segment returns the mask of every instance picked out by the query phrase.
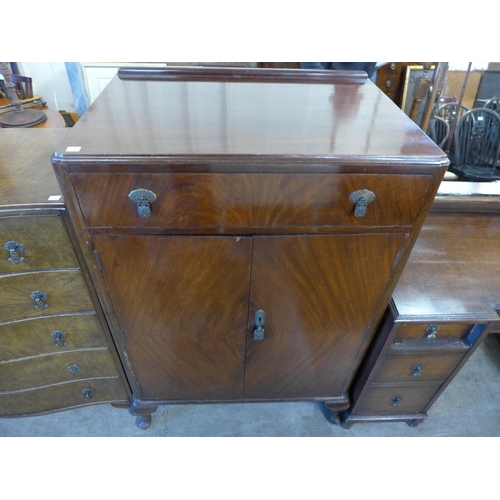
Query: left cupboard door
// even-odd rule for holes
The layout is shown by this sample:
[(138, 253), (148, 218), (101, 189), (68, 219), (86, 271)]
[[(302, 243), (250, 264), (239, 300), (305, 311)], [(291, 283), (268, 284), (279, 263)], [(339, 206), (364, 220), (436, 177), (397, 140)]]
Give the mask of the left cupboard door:
[(241, 399), (243, 394), (244, 365), (252, 247), (252, 239), (244, 237), (135, 235), (100, 235), (93, 235), (94, 247), (98, 254), (116, 318), (125, 341), (125, 346), (140, 387), (138, 399), (152, 401), (192, 401)]

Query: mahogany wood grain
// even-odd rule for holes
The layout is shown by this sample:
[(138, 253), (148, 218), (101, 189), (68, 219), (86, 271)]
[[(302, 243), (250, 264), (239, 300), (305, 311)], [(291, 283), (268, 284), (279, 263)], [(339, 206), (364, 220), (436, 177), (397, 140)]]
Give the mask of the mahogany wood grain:
[(463, 323), (429, 322), (427, 323), (410, 323), (400, 325), (398, 330), (395, 336), (395, 340), (420, 339), (428, 339), (429, 332), (426, 330), (428, 327), (437, 326), (439, 327), (435, 334), (435, 339), (429, 339), (429, 342), (433, 342), (433, 340), (446, 339), (464, 339), (469, 333), (473, 325), (469, 323)]
[[(31, 207), (64, 208), (61, 192), (51, 166), (51, 156), (58, 148), (59, 141), (65, 141), (69, 130), (64, 128), (46, 129), (5, 129), (0, 129), (0, 184), (1, 188), (0, 207), (6, 210), (12, 210), (16, 208), (26, 209)], [(56, 199), (49, 200), (50, 196)]]
[[(0, 325), (0, 362), (45, 354), (64, 352), (70, 350), (103, 347), (107, 347), (107, 342), (104, 336), (101, 324), (98, 320), (95, 313), (89, 314), (80, 314), (57, 316), (52, 316), (19, 321)], [(63, 340), (67, 345), (56, 345), (55, 339), (51, 334), (56, 331), (61, 331), (66, 334)]]
[[(465, 349), (454, 352), (441, 353), (430, 350), (431, 348), (426, 352), (414, 353), (411, 349), (407, 351), (397, 353), (393, 350), (389, 350), (382, 367), (377, 372), (373, 378), (371, 383), (405, 383), (444, 382), (465, 354)], [(419, 372), (415, 372), (412, 368), (417, 365), (421, 365), (424, 368)], [(420, 376), (415, 376), (416, 373), (420, 373)]]
[[(288, 227), (293, 226), (315, 227), (350, 226), (360, 227), (381, 226), (411, 226), (419, 211), (419, 200), (425, 197), (431, 183), (431, 176), (380, 175), (348, 174), (340, 175), (316, 174), (149, 174), (88, 174), (78, 173), (71, 177), (88, 228), (154, 227), (193, 228)], [(151, 217), (139, 217), (136, 204), (127, 198), (130, 192), (138, 188), (150, 190), (158, 197), (151, 204)], [(377, 197), (368, 206), (365, 217), (354, 217), (355, 204), (348, 198), (353, 192), (364, 189), (371, 190)]]
[[(5, 322), (13, 320), (76, 312), (94, 311), (94, 307), (88, 294), (87, 288), (80, 271), (46, 271), (39, 272), (0, 276), (0, 321)], [(35, 309), (35, 302), (31, 297), (32, 291), (44, 291), (47, 295), (48, 309), (39, 310)]]
[[(34, 216), (22, 216), (0, 217), (0, 242), (4, 255), (0, 262), (0, 274), (9, 273), (17, 273), (27, 271), (55, 268), (78, 268), (79, 264), (77, 260), (66, 230), (61, 222), (61, 218), (55, 215), (44, 216), (40, 215)], [(24, 251), (18, 254), (23, 258), (23, 262), (13, 263), (8, 260), (10, 253), (3, 248), (7, 241), (17, 241), (24, 246)]]
[[(377, 235), (299, 236), (289, 237), (255, 237), (254, 244), (245, 387), (245, 398), (270, 398), (325, 397), (343, 394), (350, 384), (354, 368), (359, 360), (362, 343), (371, 333), (369, 329), (373, 313), (382, 296), (404, 238), (401, 234)], [(265, 340), (253, 340), (253, 316), (260, 308), (266, 312)], [(337, 261), (343, 259), (341, 267)]]
[(125, 344), (141, 389), (137, 397), (153, 400), (169, 400), (240, 399), (243, 394), (243, 376), (252, 240), (248, 238), (132, 236), (110, 236), (100, 235), (93, 238)]
[[(38, 356), (28, 359), (0, 363), (0, 393), (5, 392), (23, 390), (35, 387), (39, 387), (67, 381), (106, 377), (116, 377), (118, 374), (107, 348), (97, 348)], [(74, 372), (70, 371), (70, 367), (78, 371)]]
[[(61, 410), (101, 403), (127, 403), (127, 396), (122, 381), (117, 377), (115, 378), (93, 379), (71, 382), (67, 382), (46, 387), (23, 391), (0, 394), (0, 415), (7, 417), (16, 417), (39, 414), (50, 413)], [(94, 391), (91, 402), (86, 400), (83, 393), (87, 388)]]

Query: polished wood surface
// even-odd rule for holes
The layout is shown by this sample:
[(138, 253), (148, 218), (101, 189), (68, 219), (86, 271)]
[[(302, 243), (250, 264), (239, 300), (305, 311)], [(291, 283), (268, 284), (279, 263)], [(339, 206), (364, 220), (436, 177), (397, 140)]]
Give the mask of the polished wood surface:
[[(75, 312), (92, 311), (94, 308), (89, 296), (84, 280), (80, 271), (47, 271), (0, 276), (0, 300), (2, 304), (0, 311), (0, 322), (5, 322), (10, 320)], [(47, 295), (48, 309), (39, 310), (35, 308), (35, 302), (31, 297), (32, 291), (44, 291)]]
[(4, 246), (7, 241), (17, 241), (24, 246), (24, 250), (18, 254), (24, 260), (19, 263), (13, 263), (8, 260), (10, 253), (5, 250), (4, 258), (0, 260), (0, 274), (21, 272), (54, 268), (80, 268), (66, 230), (59, 216), (55, 215), (9, 216), (5, 214), (0, 214), (0, 241)]
[[(403, 324), (399, 329), (394, 340), (402, 339), (400, 340), (425, 340), (429, 339), (430, 331), (433, 332), (433, 339), (464, 339), (469, 333), (471, 328), (470, 323), (439, 323), (429, 321), (428, 323), (415, 323)], [(438, 328), (436, 332), (431, 328), (437, 326)]]
[(51, 155), (57, 150), (59, 141), (64, 141), (69, 129), (62, 128), (46, 129), (31, 129), (1, 129), (0, 134), (0, 183), (2, 196), (0, 198), (0, 208), (9, 209), (35, 207), (60, 208), (64, 207), (62, 195), (51, 165)]
[[(43, 111), (48, 118), (46, 120), (38, 124), (28, 128), (32, 129), (49, 128), (64, 128), (66, 125), (63, 117), (58, 111), (47, 106), (34, 106), (25, 109), (30, 110), (30, 109)], [(7, 105), (11, 103), (11, 99), (0, 98), (0, 106)], [(15, 127), (16, 129), (25, 127)], [(0, 128), (2, 128), (1, 124)]]
[[(288, 74), (270, 79), (254, 72), (252, 79), (227, 80), (227, 72), (213, 71), (190, 78), (194, 70), (169, 72), (171, 82), (114, 79), (78, 123), (52, 160), (73, 223), (133, 391), (133, 410), (137, 415), (151, 413), (157, 404), (181, 402), (323, 400), (333, 413), (349, 406), (348, 389), (383, 313), (448, 163), (440, 149), (370, 82), (301, 83)], [(128, 198), (131, 189), (148, 188), (158, 196), (151, 204), (151, 217), (138, 217), (137, 208)], [(356, 189), (372, 189), (377, 194), (364, 217), (355, 218), (349, 196)], [(268, 336), (261, 341), (253, 340), (253, 318), (257, 308), (266, 310)]]
[[(17, 321), (0, 325), (0, 362), (17, 359), (56, 353), (79, 349), (104, 348), (107, 344), (101, 326), (95, 313), (81, 314), (53, 316)], [(65, 334), (63, 340), (65, 345), (57, 344), (52, 334), (60, 330)]]
[[(154, 228), (228, 228), (251, 228), (255, 232), (260, 227), (272, 228), (296, 226), (311, 227), (352, 226), (356, 227), (411, 226), (416, 218), (420, 207), (418, 201), (424, 197), (433, 179), (429, 176), (409, 176), (350, 174), (223, 174), (96, 174), (74, 173), (71, 178), (88, 228), (118, 228), (135, 227)], [(139, 218), (135, 203), (129, 200), (128, 195), (131, 191), (139, 188), (151, 190), (158, 197), (151, 205), (151, 217)], [(369, 205), (365, 217), (354, 217), (354, 204), (349, 198), (352, 193), (362, 189), (370, 189), (377, 198)]]
[[(247, 359), (245, 375), (245, 397), (258, 399), (275, 398), (326, 398), (344, 393), (360, 354), (364, 339), (370, 334), (367, 327), (389, 279), (396, 257), (404, 242), (404, 234), (360, 235), (261, 237), (254, 238), (249, 323), (249, 330), (253, 333), (253, 316), (260, 308), (266, 312), (265, 339), (257, 342), (250, 333), (247, 342)], [(342, 266), (335, 261), (343, 259)]]
[[(224, 157), (236, 156), (261, 161), (263, 155), (296, 158), (312, 163), (339, 158), (359, 159), (360, 165), (369, 165), (375, 162), (406, 164), (412, 163), (447, 162), (444, 153), (370, 81), (363, 85), (349, 84), (300, 84), (288, 83), (171, 81), (125, 81), (115, 77), (92, 106), (73, 127), (67, 142), (58, 152), (65, 159), (73, 161), (86, 155), (97, 155), (103, 163), (110, 163), (111, 158), (123, 155), (159, 155), (209, 161), (211, 156)], [(68, 146), (82, 148), (79, 152), (65, 152)]]
[(152, 400), (174, 400), (241, 399), (243, 394), (243, 380), (252, 240), (248, 238), (176, 237), (99, 235), (93, 238), (121, 331), (141, 389), (137, 396)]

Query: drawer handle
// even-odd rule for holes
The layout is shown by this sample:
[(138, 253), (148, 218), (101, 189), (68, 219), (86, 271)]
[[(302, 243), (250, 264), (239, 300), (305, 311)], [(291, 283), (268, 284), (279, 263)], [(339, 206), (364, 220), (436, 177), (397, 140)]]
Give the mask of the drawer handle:
[(425, 330), (427, 334), (427, 339), (429, 339), (431, 340), (436, 338), (437, 331), (440, 329), (440, 326), (435, 324), (431, 324), (433, 325), (428, 325)]
[(398, 407), (400, 404), (403, 398), (400, 396), (396, 396), (391, 399), (392, 404), (394, 407)]
[(150, 203), (156, 200), (156, 195), (152, 191), (144, 189), (138, 189), (130, 192), (128, 196), (130, 200), (136, 203), (139, 217), (150, 217), (151, 213)]
[(371, 191), (364, 189), (353, 192), (349, 197), (350, 201), (355, 204), (354, 215), (356, 217), (364, 217), (366, 214), (367, 207), (371, 202), (375, 200), (375, 194)]
[(69, 367), (68, 365), (68, 370), (72, 373), (77, 373), (81, 371), (81, 368), (77, 365), (70, 365)]
[(35, 291), (31, 293), (31, 297), (35, 302), (35, 309), (40, 310), (44, 310), (48, 308), (49, 306), (45, 302), (47, 299), (47, 295), (45, 292), (41, 291)]
[(415, 364), (417, 365), (413, 365), (411, 369), (414, 377), (420, 377), (424, 366), (423, 364)]
[(254, 318), (254, 330), (253, 334), (254, 340), (263, 340), (264, 338), (265, 331), (263, 327), (265, 324), (265, 318), (266, 320), (265, 312), (262, 310), (258, 310), (255, 315)]
[(62, 347), (67, 345), (67, 343), (64, 339), (65, 339), (67, 335), (65, 332), (61, 331), (55, 331), (50, 335), (54, 338), (56, 347)]
[(88, 388), (90, 389), (84, 389), (82, 392), (83, 396), (86, 401), (90, 401), (94, 400), (94, 395), (95, 391), (96, 390)]
[(9, 252), (9, 256), (8, 261), (14, 264), (18, 264), (24, 262), (24, 258), (19, 255), (20, 252), (24, 252), (24, 245), (17, 241), (11, 240), (6, 243), (4, 247)]

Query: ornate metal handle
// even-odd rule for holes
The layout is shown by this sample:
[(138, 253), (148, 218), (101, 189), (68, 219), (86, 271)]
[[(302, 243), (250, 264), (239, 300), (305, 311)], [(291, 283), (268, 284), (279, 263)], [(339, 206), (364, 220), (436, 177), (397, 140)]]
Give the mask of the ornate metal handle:
[(265, 332), (263, 327), (265, 324), (265, 318), (266, 320), (265, 312), (262, 310), (258, 310), (255, 315), (254, 318), (254, 333), (253, 331), (254, 340), (263, 340)]
[(139, 217), (150, 217), (151, 213), (150, 203), (156, 200), (156, 195), (152, 191), (144, 189), (138, 189), (130, 192), (128, 196), (130, 200), (136, 203)]
[(62, 339), (66, 338), (67, 334), (65, 332), (61, 331), (55, 331), (50, 335), (54, 338), (55, 342), (55, 346), (62, 347), (67, 345), (67, 342)]
[(349, 197), (350, 201), (355, 204), (354, 217), (365, 217), (368, 204), (375, 200), (375, 194), (368, 190), (363, 189), (353, 192)]
[(414, 377), (420, 377), (424, 366), (423, 364), (415, 364), (417, 365), (413, 365), (411, 369)]
[(84, 389), (82, 392), (83, 396), (86, 401), (90, 401), (94, 400), (94, 395), (95, 391), (96, 390), (88, 388), (90, 389)]
[(8, 261), (14, 264), (18, 264), (24, 262), (24, 258), (19, 255), (20, 252), (24, 252), (24, 245), (17, 241), (11, 240), (5, 244), (4, 248), (9, 251), (9, 256)]
[(68, 370), (72, 373), (77, 373), (81, 371), (81, 368), (77, 365), (70, 365), (69, 367), (68, 365)]
[(47, 299), (47, 295), (45, 292), (41, 291), (35, 291), (31, 293), (31, 297), (35, 302), (35, 309), (40, 310), (44, 310), (48, 308), (49, 306), (45, 302)]
[(440, 328), (440, 326), (435, 324), (431, 324), (433, 325), (428, 325), (425, 330), (428, 335), (427, 334), (427, 339), (435, 339), (436, 337), (437, 332)]
[(400, 396), (396, 396), (391, 399), (392, 404), (394, 407), (398, 407), (400, 404), (403, 398)]

